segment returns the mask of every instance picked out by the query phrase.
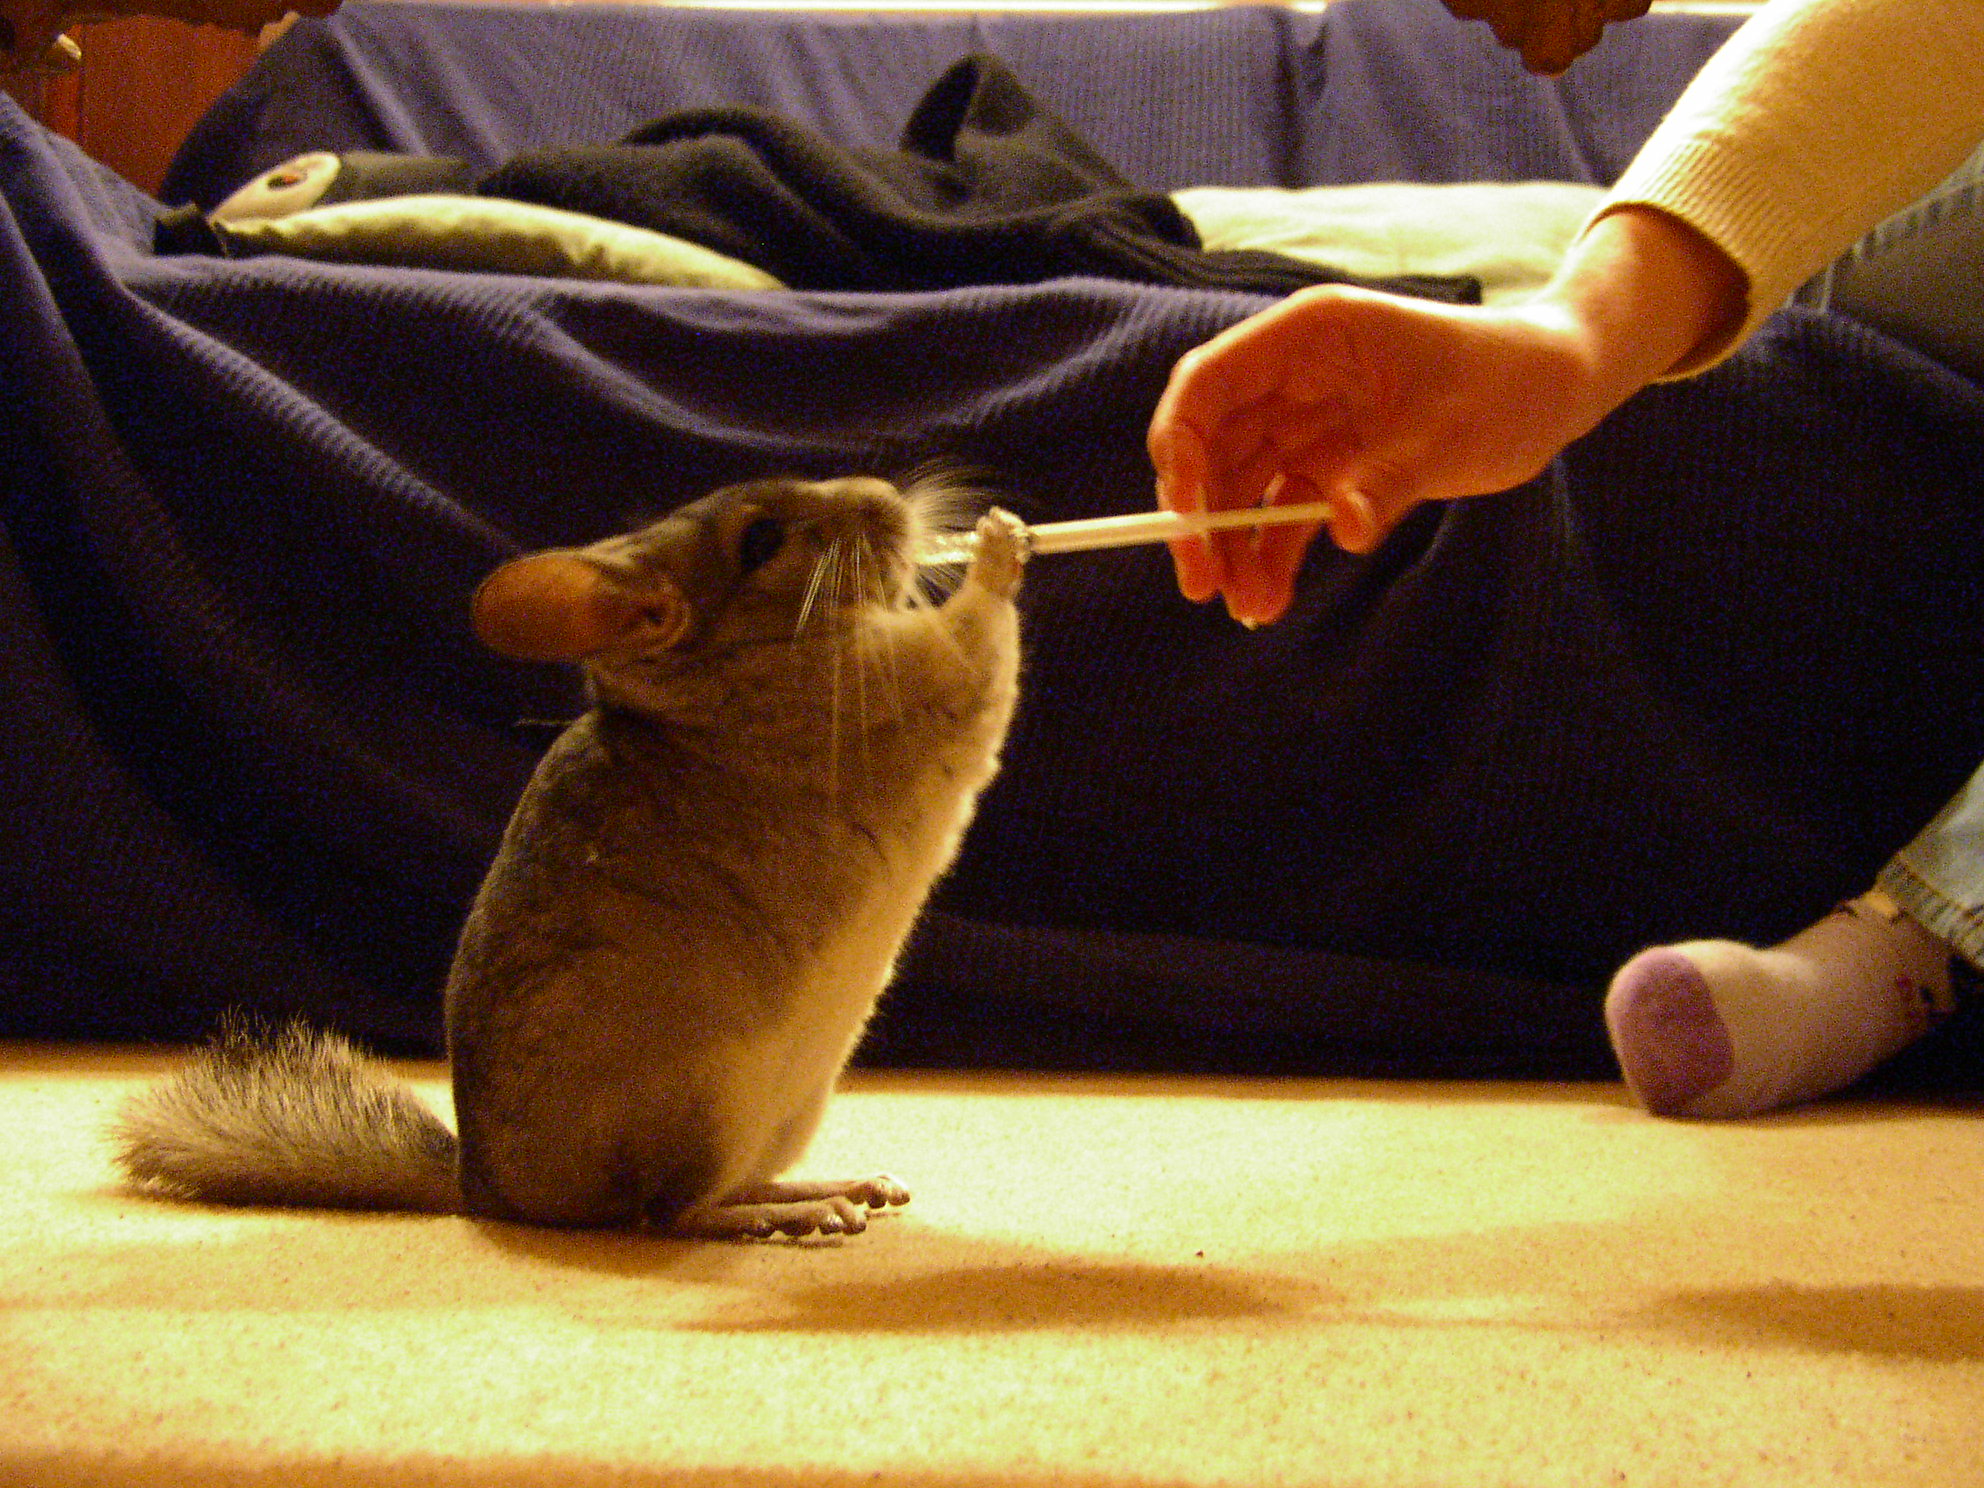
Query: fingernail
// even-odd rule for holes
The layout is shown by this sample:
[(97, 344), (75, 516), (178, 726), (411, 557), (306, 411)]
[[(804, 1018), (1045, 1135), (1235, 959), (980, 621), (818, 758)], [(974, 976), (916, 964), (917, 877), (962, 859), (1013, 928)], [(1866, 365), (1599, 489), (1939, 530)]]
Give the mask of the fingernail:
[(1225, 601), (1225, 606), (1230, 619), (1250, 631), (1260, 628), (1260, 621), (1253, 617), (1241, 614), (1235, 606), (1231, 596), (1226, 596)]
[(1342, 532), (1341, 545), (1353, 551), (1361, 552), (1373, 543), (1377, 534), (1376, 518), (1368, 498), (1361, 491), (1352, 490), (1344, 492), (1338, 499), (1332, 527)]

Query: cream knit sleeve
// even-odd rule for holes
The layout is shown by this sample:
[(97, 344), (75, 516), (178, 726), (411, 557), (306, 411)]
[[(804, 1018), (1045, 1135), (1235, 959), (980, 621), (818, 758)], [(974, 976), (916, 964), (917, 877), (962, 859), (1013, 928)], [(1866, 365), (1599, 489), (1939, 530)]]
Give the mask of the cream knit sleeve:
[(1626, 171), (1594, 217), (1628, 204), (1658, 207), (1690, 223), (1725, 250), (1749, 279), (1746, 321), (1726, 340), (1703, 348), (1668, 376), (1689, 375), (1730, 354), (1800, 284), (1880, 221), (1938, 183), (1984, 138), (1984, 0), (1770, 0), (1708, 62)]

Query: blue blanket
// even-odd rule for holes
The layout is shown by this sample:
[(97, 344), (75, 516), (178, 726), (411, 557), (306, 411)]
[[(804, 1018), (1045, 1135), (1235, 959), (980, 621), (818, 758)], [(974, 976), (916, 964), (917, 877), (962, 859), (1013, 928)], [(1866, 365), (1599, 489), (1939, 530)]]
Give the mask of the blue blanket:
[[(1173, 360), (1266, 299), (1086, 277), (915, 293), (719, 293), (288, 261), (154, 257), (155, 202), (0, 102), (0, 677), (0, 1034), (196, 1037), (226, 1005), (302, 1011), (391, 1048), (432, 1051), (453, 932), (549, 726), (576, 706), (572, 678), (481, 653), (463, 623), (478, 578), (518, 547), (586, 540), (746, 475), (903, 470), (934, 456), (974, 465), (1028, 519), (1138, 510), (1151, 500), (1142, 429)], [(1597, 995), (1612, 964), (1646, 940), (1704, 932), (1774, 937), (1856, 889), (1984, 755), (1984, 595), (1967, 541), (1984, 509), (1984, 392), (1848, 321), (1789, 311), (1723, 370), (1643, 395), (1518, 493), (1422, 512), (1368, 560), (1316, 551), (1289, 620), (1255, 635), (1176, 597), (1161, 550), (1040, 560), (1024, 591), (1030, 670), (1007, 764), (904, 966), (868, 1057), (920, 1061), (1438, 1073), (1603, 1074)], [(549, 143), (610, 139), (673, 108), (730, 102), (784, 110), (855, 145), (887, 143), (934, 76), (967, 51), (992, 50), (1138, 184), (1610, 177), (1721, 33), (1699, 17), (1625, 25), (1564, 82), (1535, 80), (1427, 0), (1349, 0), (1320, 17), (1268, 9), (1150, 17), (850, 20), (608, 7), (366, 6), (296, 28), (194, 133), (163, 195), (208, 203), (302, 148), (410, 150), (490, 164)]]

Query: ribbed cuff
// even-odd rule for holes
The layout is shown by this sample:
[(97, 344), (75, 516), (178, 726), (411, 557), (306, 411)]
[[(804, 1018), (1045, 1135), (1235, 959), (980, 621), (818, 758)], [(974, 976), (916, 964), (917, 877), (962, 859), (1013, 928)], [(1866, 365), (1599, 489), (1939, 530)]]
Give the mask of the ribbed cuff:
[(1832, 245), (1841, 230), (1839, 223), (1809, 220), (1809, 207), (1785, 190), (1776, 166), (1759, 163), (1752, 153), (1727, 153), (1713, 139), (1698, 139), (1662, 155), (1657, 164), (1643, 171), (1629, 169), (1593, 219), (1629, 204), (1657, 209), (1693, 226), (1730, 257), (1748, 281), (1745, 320), (1699, 348), (1665, 374), (1664, 381), (1691, 376), (1728, 357), (1814, 273), (1835, 255)]

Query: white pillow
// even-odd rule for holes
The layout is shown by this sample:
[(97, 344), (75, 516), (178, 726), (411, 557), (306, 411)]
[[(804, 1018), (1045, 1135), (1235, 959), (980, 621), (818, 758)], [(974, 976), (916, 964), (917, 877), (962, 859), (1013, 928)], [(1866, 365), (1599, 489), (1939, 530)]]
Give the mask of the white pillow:
[(1444, 184), (1386, 183), (1296, 189), (1205, 187), (1175, 191), (1173, 200), (1196, 227), (1206, 249), (1266, 249), (1370, 277), (1402, 275), (1471, 276), (1480, 279), (1487, 304), (1518, 297), (1542, 286), (1605, 193), (1597, 186), (1552, 182)]
[(783, 288), (782, 282), (757, 267), (673, 236), (564, 210), (491, 198), (436, 194), (360, 199), (273, 217), (215, 221), (216, 230), (275, 252), (335, 262), (524, 274), (713, 289), (762, 290)]

